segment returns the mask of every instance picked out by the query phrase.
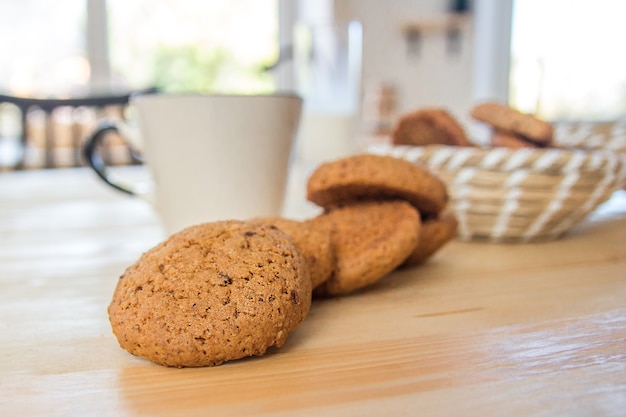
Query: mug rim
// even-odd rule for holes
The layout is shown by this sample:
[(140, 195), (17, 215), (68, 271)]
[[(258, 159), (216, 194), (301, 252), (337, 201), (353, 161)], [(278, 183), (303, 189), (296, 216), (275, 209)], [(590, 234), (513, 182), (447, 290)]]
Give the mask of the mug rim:
[(294, 99), (298, 101), (304, 101), (303, 97), (299, 93), (288, 91), (276, 91), (278, 92), (266, 93), (254, 93), (250, 94), (240, 93), (210, 93), (188, 92), (177, 92), (175, 93), (159, 92), (147, 94), (139, 94), (131, 96), (130, 101), (133, 102), (147, 100), (157, 100), (179, 98), (194, 98), (198, 99), (205, 98), (228, 98), (232, 99), (239, 98), (255, 98), (253, 99), (279, 98)]

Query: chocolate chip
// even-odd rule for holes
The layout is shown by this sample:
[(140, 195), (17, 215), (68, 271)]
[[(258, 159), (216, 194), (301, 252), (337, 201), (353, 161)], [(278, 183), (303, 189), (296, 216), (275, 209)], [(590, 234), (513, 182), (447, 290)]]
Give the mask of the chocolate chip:
[(219, 285), (225, 287), (223, 286), (231, 285), (233, 282), (232, 278), (227, 274), (223, 272), (220, 272), (219, 275), (222, 278), (223, 282), (223, 283)]

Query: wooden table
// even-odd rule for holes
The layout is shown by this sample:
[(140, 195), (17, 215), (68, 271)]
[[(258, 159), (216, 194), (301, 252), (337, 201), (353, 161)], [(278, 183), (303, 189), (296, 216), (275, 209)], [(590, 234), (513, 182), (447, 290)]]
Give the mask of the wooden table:
[(108, 189), (84, 169), (0, 174), (0, 415), (5, 416), (254, 416), (258, 415), (303, 416), (379, 416), (383, 415), (436, 416), (626, 416), (626, 194), (621, 191), (589, 221), (562, 240), (549, 243), (516, 245), (452, 242), (425, 266), (395, 272), (377, 285), (356, 295), (315, 302), (309, 316), (283, 348), (266, 356), (232, 362), (214, 368), (168, 369), (137, 358), (120, 349), (109, 327), (106, 311), (116, 280), (125, 267), (164, 237), (157, 217), (148, 204)]

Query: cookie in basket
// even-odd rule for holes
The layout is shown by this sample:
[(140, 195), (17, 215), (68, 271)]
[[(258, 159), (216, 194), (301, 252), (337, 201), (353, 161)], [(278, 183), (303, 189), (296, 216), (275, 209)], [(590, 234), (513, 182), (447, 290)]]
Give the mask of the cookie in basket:
[(368, 154), (361, 154), (346, 157), (322, 164), (311, 175), (307, 183), (307, 198), (312, 202), (324, 208), (330, 208), (361, 200), (399, 199), (408, 201), (424, 215), (435, 215), (443, 210), (447, 203), (448, 197), (445, 184), (434, 174), (426, 168), (398, 158)]
[(133, 354), (165, 366), (180, 367), (214, 366), (226, 361), (256, 355), (263, 355), (270, 346), (283, 346), (289, 333), (299, 325), (308, 313), (311, 303), (312, 287), (305, 261), (292, 239), (278, 229), (261, 224), (237, 221), (221, 221), (193, 226), (173, 235), (165, 241), (143, 254), (137, 262), (129, 267), (119, 279), (108, 312), (113, 331), (121, 347)]
[(250, 220), (255, 223), (263, 223), (276, 227), (290, 236), (301, 252), (308, 265), (312, 284), (312, 287), (316, 287), (329, 278), (334, 270), (335, 262), (335, 253), (331, 238), (331, 230), (327, 225), (321, 222), (317, 222), (313, 219), (305, 221), (301, 221), (279, 217), (263, 217)]
[(524, 148), (528, 148), (537, 147), (538, 145), (528, 140), (526, 140), (513, 132), (496, 129), (492, 132), (491, 139), (491, 145), (495, 147), (506, 147), (515, 149)]
[(391, 135), (392, 144), (403, 145), (422, 146), (430, 144), (438, 144), (454, 146), (472, 146), (463, 128), (451, 114), (447, 110), (440, 108), (425, 108), (404, 115), (399, 119)]
[(359, 202), (331, 209), (318, 217), (317, 222), (330, 222), (333, 232), (332, 236), (337, 260), (333, 275), (325, 282), (313, 290), (315, 295), (324, 296), (346, 294), (375, 283), (402, 264), (416, 247), (419, 237), (420, 217), (416, 209), (406, 202), (399, 200), (395, 201), (371, 201)]
[(551, 124), (532, 115), (523, 113), (507, 105), (496, 102), (486, 102), (475, 105), (472, 109), (470, 113), (473, 118), (491, 126), (496, 130), (507, 132), (538, 146), (543, 147), (547, 146), (551, 143), (553, 136), (553, 128)]
[(434, 218), (424, 219), (421, 224), (418, 243), (415, 249), (402, 265), (408, 267), (422, 264), (436, 253), (450, 241), (454, 239), (457, 233), (458, 222), (455, 216), (451, 211), (443, 212), (439, 217)]

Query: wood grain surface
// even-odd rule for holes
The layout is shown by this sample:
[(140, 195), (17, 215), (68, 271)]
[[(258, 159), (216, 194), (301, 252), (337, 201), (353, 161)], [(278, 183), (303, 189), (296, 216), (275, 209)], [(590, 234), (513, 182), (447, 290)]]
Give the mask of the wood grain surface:
[(425, 265), (392, 273), (378, 284), (354, 295), (314, 302), (309, 316), (281, 348), (263, 357), (234, 361), (215, 368), (169, 369), (135, 358), (118, 347), (105, 314), (116, 280), (126, 266), (164, 237), (156, 214), (148, 204), (105, 188), (88, 170), (68, 170), (0, 174), (0, 416), (327, 416), (382, 416), (624, 416), (626, 406), (626, 192), (617, 192), (611, 201), (566, 237), (555, 242), (513, 245), (453, 241)]

